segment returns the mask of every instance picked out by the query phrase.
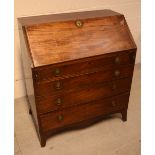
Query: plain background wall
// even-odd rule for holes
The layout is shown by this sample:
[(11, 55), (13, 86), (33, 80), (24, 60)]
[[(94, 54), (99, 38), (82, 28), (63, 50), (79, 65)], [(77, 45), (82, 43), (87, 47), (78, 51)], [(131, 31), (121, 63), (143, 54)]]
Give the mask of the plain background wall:
[(14, 68), (15, 68), (14, 72), (14, 76), (15, 82), (14, 81), (15, 93), (15, 98), (19, 98), (25, 96), (25, 90), (23, 78), (23, 74), (21, 64), (21, 60), (22, 62), (20, 55), (21, 55), (20, 44), (18, 28), (17, 19), (19, 17), (37, 15), (56, 13), (69, 12), (78, 11), (89, 10), (110, 9), (120, 13), (124, 14), (130, 29), (138, 48), (136, 60), (136, 64), (141, 62), (140, 55), (140, 38), (141, 38), (140, 34), (141, 30), (140, 23), (140, 0), (15, 0), (15, 9), (14, 7), (15, 12), (14, 16), (15, 20), (14, 32), (15, 36), (14, 40), (15, 40), (14, 58), (15, 60)]

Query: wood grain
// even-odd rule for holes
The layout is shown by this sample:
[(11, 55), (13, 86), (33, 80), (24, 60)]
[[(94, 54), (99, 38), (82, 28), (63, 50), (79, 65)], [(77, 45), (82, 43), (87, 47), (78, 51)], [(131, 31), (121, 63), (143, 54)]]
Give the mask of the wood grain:
[(75, 18), (77, 19), (81, 19), (94, 18), (99, 17), (114, 16), (121, 15), (120, 13), (107, 9), (103, 10), (94, 10), (90, 11), (74, 12), (64, 13), (54, 14), (42, 15), (36, 16), (22, 17), (18, 18), (19, 23), (24, 26), (37, 24), (53, 22), (62, 21), (74, 20)]
[[(33, 102), (31, 101), (29, 106), (40, 141), (41, 146), (45, 146), (46, 140), (50, 135), (66, 129), (82, 125), (83, 126), (100, 119), (106, 115), (118, 112), (122, 114), (122, 120), (127, 121), (127, 110), (130, 91), (136, 54), (136, 46), (126, 21), (123, 15), (110, 10), (101, 10), (99, 11), (91, 11), (53, 15), (20, 18), (19, 21), (23, 31), (22, 37), (25, 41), (27, 52), (23, 58), (25, 74), (29, 70), (29, 76), (25, 75), (25, 82), (27, 90), (27, 95), (31, 95)], [(79, 29), (75, 23), (79, 19), (83, 25)]]
[[(124, 78), (126, 79), (117, 80), (113, 82), (99, 83), (95, 85), (91, 86), (88, 86), (84, 89), (80, 89), (82, 90), (75, 89), (75, 91), (71, 93), (69, 93), (61, 92), (55, 95), (47, 96), (42, 95), (41, 97), (36, 97), (37, 104), (39, 113), (44, 113), (70, 106), (76, 105), (78, 104), (82, 104), (96, 100), (107, 97), (110, 97), (114, 95), (118, 95), (119, 94), (130, 90), (131, 82), (132, 79), (130, 78)], [(61, 106), (57, 105), (57, 100), (60, 99), (62, 100), (62, 104)]]
[[(68, 108), (67, 110), (62, 110), (50, 113), (43, 115), (41, 115), (41, 121), (44, 133), (45, 132), (49, 131), (48, 130), (60, 127), (66, 126), (75, 122), (77, 123), (83, 120), (87, 120), (87, 119), (95, 117), (101, 115), (105, 115), (110, 112), (115, 111), (121, 110), (122, 109), (127, 108), (128, 104), (129, 95), (127, 92), (127, 94), (115, 97), (113, 97), (109, 99), (99, 100), (92, 102), (88, 104), (85, 104), (81, 106), (77, 106), (72, 108)], [(62, 116), (64, 117), (63, 120), (58, 120), (58, 116)], [(112, 104), (115, 102), (115, 105)]]
[(104, 54), (108, 53), (136, 48), (130, 35), (124, 16), (108, 16), (106, 17), (83, 19), (82, 22), (84, 23), (82, 28), (77, 28), (75, 24), (76, 18), (72, 21), (67, 21), (47, 23), (43, 24), (28, 26), (24, 26), (26, 33), (29, 44), (30, 52), (32, 56), (34, 65), (35, 67), (62, 62), (79, 59), (81, 58)]
[[(131, 64), (134, 64), (135, 58), (135, 52), (132, 50), (128, 50), (130, 51), (126, 51), (109, 54), (104, 55), (95, 57), (90, 57), (85, 59), (81, 59), (76, 61), (71, 61), (64, 63), (54, 64), (46, 66), (38, 67), (40, 68), (35, 68), (33, 69), (34, 73), (34, 79), (35, 79), (37, 83), (44, 83), (49, 81), (53, 81), (65, 78), (81, 75), (83, 74), (95, 72), (99, 70), (105, 70), (119, 67), (120, 66)], [(55, 75), (55, 70), (58, 69), (59, 69), (60, 72), (58, 76)], [(117, 58), (119, 58), (119, 62), (117, 63), (115, 62)]]
[[(105, 66), (104, 69), (100, 70), (97, 72), (76, 76), (68, 78), (60, 79), (60, 80), (38, 83), (35, 84), (36, 91), (36, 95), (39, 96), (49, 96), (59, 94), (60, 94), (60, 92), (66, 93), (64, 92), (70, 93), (75, 91), (76, 90), (80, 90), (93, 85), (100, 83), (111, 81), (128, 77), (132, 77), (133, 69), (134, 66), (132, 65), (128, 65), (130, 66), (120, 66), (111, 68), (111, 66)], [(121, 73), (117, 76), (115, 76), (115, 72), (116, 72), (118, 71)]]

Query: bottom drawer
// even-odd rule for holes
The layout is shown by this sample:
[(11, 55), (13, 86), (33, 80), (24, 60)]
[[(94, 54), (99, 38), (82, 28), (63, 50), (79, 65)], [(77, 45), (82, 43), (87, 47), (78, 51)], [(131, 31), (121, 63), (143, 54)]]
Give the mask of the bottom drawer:
[(53, 112), (46, 114), (40, 116), (41, 124), (42, 127), (44, 132), (46, 132), (52, 129), (53, 129), (65, 126), (73, 123), (77, 123), (81, 121), (85, 120), (102, 115), (107, 114), (111, 112), (116, 112), (114, 111), (120, 110), (124, 108), (127, 108), (128, 104), (129, 97), (129, 93), (125, 93), (125, 94), (120, 95), (109, 98), (99, 100), (81, 105), (76, 106), (61, 110)]

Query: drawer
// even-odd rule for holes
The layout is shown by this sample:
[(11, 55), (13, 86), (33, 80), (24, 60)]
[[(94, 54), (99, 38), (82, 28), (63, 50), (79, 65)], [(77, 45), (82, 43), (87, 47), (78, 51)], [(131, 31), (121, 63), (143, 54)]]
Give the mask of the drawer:
[(94, 73), (86, 74), (81, 76), (77, 76), (70, 78), (63, 79), (51, 82), (38, 83), (35, 85), (36, 93), (37, 96), (49, 96), (59, 94), (61, 91), (66, 92), (74, 92), (72, 91), (83, 89), (89, 86), (96, 84), (121, 78), (129, 77), (132, 76), (133, 70), (134, 65), (130, 65), (126, 67), (123, 66), (115, 67), (114, 68), (109, 70), (109, 67), (107, 66), (102, 70)]
[(102, 83), (96, 84), (92, 86), (81, 90), (77, 90), (71, 93), (70, 92), (66, 93), (62, 92), (58, 94), (60, 95), (47, 96), (44, 96), (36, 97), (37, 104), (39, 113), (45, 113), (47, 112), (56, 110), (71, 106), (78, 104), (83, 104), (89, 102), (107, 97), (108, 97), (129, 91), (131, 86), (131, 82), (132, 78), (130, 77), (131, 78), (126, 78), (119, 80), (118, 80), (111, 82)]
[(85, 120), (96, 117), (102, 115), (108, 114), (122, 109), (127, 108), (128, 104), (129, 97), (129, 93), (125, 93), (125, 94), (113, 97), (95, 101), (87, 104), (81, 105), (76, 106), (65, 109), (61, 109), (63, 110), (53, 112), (43, 115), (40, 116), (41, 123), (42, 129), (43, 127), (43, 132), (47, 132), (50, 130), (57, 128), (62, 127)]
[(57, 80), (59, 79), (77, 75), (82, 74), (94, 72), (103, 68), (105, 68), (106, 65), (107, 67), (108, 65), (109, 69), (114, 67), (117, 66), (128, 64), (134, 64), (135, 56), (135, 52), (131, 51), (126, 52), (126, 51), (124, 52), (119, 52), (117, 53), (104, 55), (92, 58), (88, 58), (82, 59), (76, 61), (72, 61), (64, 63), (57, 64), (49, 66), (40, 67), (38, 68), (34, 68), (33, 73), (33, 78), (37, 81), (35, 82), (39, 82), (51, 80)]

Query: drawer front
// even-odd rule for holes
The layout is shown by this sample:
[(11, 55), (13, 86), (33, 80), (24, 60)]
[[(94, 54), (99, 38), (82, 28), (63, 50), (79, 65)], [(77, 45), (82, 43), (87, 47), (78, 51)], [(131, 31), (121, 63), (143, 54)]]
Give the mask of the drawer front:
[(69, 76), (74, 76), (79, 74), (83, 74), (87, 73), (94, 72), (97, 70), (99, 70), (104, 67), (108, 65), (109, 69), (114, 67), (126, 64), (134, 64), (135, 54), (135, 52), (131, 51), (128, 52), (123, 52), (115, 54), (104, 55), (92, 60), (90, 58), (81, 60), (82, 61), (77, 61), (65, 63), (58, 64), (46, 67), (39, 68), (35, 68), (34, 71), (34, 79), (38, 82), (46, 81), (51, 80), (55, 80), (68, 77)]
[(60, 109), (66, 107), (78, 104), (82, 104), (104, 98), (119, 94), (130, 90), (132, 77), (128, 78), (122, 79), (121, 80), (117, 80), (112, 82), (102, 83), (97, 84), (79, 91), (80, 90), (75, 91), (72, 93), (66, 93), (62, 92), (58, 95), (55, 95), (46, 97), (44, 96), (36, 98), (38, 107), (39, 113), (45, 113), (51, 111)]
[(53, 129), (66, 126), (75, 123), (77, 123), (84, 120), (98, 116), (110, 113), (115, 112), (124, 108), (127, 108), (128, 104), (129, 97), (129, 93), (125, 93), (125, 94), (113, 97), (95, 101), (87, 104), (76, 106), (58, 111), (53, 112), (43, 115), (40, 116), (41, 120), (41, 124), (44, 132), (46, 132), (52, 129)]
[(131, 66), (123, 67), (125, 66), (117, 67), (112, 68), (114, 69), (109, 70), (108, 67), (105, 67), (104, 70), (94, 73), (82, 75), (83, 76), (76, 76), (71, 78), (63, 79), (51, 82), (41, 83), (35, 85), (36, 91), (36, 95), (39, 96), (49, 96), (58, 94), (63, 91), (64, 92), (72, 92), (76, 90), (84, 89), (85, 88), (89, 85), (89, 86), (104, 82), (114, 80), (119, 78), (123, 78), (132, 76), (133, 70), (134, 65), (129, 65)]

